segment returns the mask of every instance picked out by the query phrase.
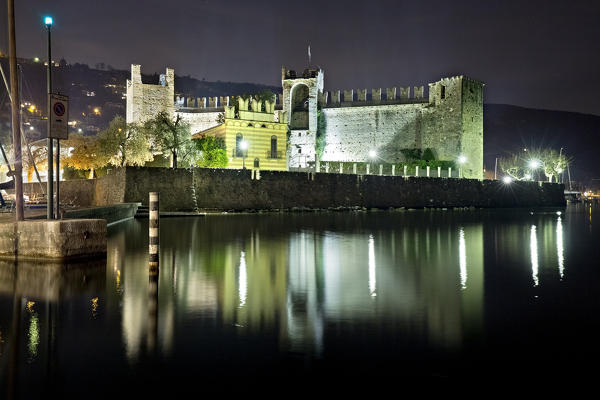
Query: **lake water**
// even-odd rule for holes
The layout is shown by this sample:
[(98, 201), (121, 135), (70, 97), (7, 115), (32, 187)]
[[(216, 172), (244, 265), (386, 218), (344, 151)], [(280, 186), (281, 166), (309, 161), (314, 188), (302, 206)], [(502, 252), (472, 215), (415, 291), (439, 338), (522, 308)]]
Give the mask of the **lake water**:
[(107, 260), (64, 266), (0, 262), (0, 366), (3, 398), (10, 395), (26, 399), (54, 392), (65, 397), (84, 397), (192, 389), (201, 391), (207, 388), (238, 389), (240, 382), (271, 385), (284, 382), (300, 389), (309, 382), (424, 378), (456, 381), (503, 376), (534, 380), (594, 376), (585, 364), (600, 357), (599, 327), (600, 237), (598, 208), (582, 204), (559, 210), (513, 210), (362, 212), (230, 215), (161, 219), (161, 246), (158, 294), (148, 282), (148, 220), (133, 220), (110, 227)]

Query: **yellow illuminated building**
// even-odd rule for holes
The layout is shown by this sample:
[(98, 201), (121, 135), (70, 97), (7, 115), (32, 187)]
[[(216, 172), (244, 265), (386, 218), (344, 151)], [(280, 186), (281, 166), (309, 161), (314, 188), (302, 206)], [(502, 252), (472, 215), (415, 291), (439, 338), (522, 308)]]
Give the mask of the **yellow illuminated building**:
[(212, 136), (224, 138), (228, 160), (228, 168), (235, 169), (245, 168), (250, 169), (273, 170), (287, 170), (286, 154), (288, 125), (284, 114), (280, 114), (281, 120), (276, 120), (274, 109), (275, 102), (251, 100), (239, 98), (239, 110), (236, 114), (235, 106), (225, 106), (224, 120), (221, 124), (203, 131), (194, 134), (193, 138), (198, 139), (207, 136)]

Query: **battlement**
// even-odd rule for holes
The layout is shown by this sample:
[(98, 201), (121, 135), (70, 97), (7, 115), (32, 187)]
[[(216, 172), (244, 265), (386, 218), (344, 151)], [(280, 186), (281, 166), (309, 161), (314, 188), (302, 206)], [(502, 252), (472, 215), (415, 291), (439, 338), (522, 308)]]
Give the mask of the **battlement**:
[(424, 86), (414, 86), (411, 91), (411, 87), (389, 88), (358, 89), (326, 91), (319, 93), (319, 105), (322, 107), (337, 107), (354, 106), (377, 105), (427, 102), (428, 100), (425, 96)]
[[(226, 107), (234, 105), (235, 99), (242, 100), (241, 96), (198, 97), (198, 98), (176, 95), (174, 101), (175, 108), (179, 111), (198, 112), (204, 112), (223, 111)], [(239, 101), (238, 104), (239, 109), (244, 111), (265, 112), (273, 112), (276, 108), (280, 110), (283, 102), (282, 94), (278, 94), (274, 96), (273, 102), (264, 101), (260, 101), (250, 98), (246, 99), (245, 102)]]
[[(144, 84), (142, 80), (141, 65), (137, 64), (131, 64), (131, 79), (127, 81), (127, 87), (134, 85), (154, 85), (152, 84)], [(165, 74), (160, 74), (158, 83), (153, 86), (174, 87), (174, 69), (167, 67)]]

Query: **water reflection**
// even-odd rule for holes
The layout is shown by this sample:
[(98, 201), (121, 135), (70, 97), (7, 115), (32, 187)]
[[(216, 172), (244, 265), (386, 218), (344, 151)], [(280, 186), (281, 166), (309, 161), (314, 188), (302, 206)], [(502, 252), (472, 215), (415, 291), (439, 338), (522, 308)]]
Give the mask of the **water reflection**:
[(460, 277), (461, 289), (466, 289), (467, 277), (467, 269), (466, 250), (466, 246), (464, 233), (464, 229), (462, 226), (459, 231), (459, 257), (460, 273)]
[[(531, 294), (551, 290), (551, 283), (566, 286), (565, 273), (571, 277), (574, 254), (569, 252), (569, 216), (552, 214), (448, 213), (419, 211), (411, 213), (252, 215), (162, 220), (161, 225), (160, 272), (155, 281), (149, 280), (147, 260), (147, 221), (135, 220), (111, 228), (107, 261), (96, 269), (35, 267), (0, 263), (0, 307), (9, 311), (0, 314), (0, 358), (5, 355), (14, 335), (21, 336), (22, 360), (30, 360), (33, 369), (64, 356), (59, 367), (69, 371), (72, 358), (89, 367), (83, 357), (92, 352), (96, 360), (123, 364), (120, 371), (135, 371), (157, 358), (176, 373), (186, 373), (183, 366), (200, 365), (243, 369), (254, 366), (252, 359), (275, 363), (282, 359), (301, 359), (303, 363), (340, 357), (391, 357), (400, 362), (409, 354), (460, 354), (489, 333), (491, 319), (526, 308)], [(515, 299), (522, 301), (507, 313), (500, 305)], [(587, 225), (587, 208), (582, 219)], [(17, 305), (12, 314), (8, 305)]]
[(376, 296), (376, 274), (375, 257), (374, 240), (373, 235), (369, 235), (369, 259), (368, 263), (369, 269), (369, 288), (371, 296), (374, 297)]
[(561, 281), (564, 277), (564, 257), (563, 236), (563, 232), (562, 219), (560, 214), (557, 219), (556, 232), (556, 244), (557, 248), (558, 268)]
[(535, 225), (531, 225), (530, 232), (530, 250), (531, 260), (532, 276), (534, 284), (534, 287), (539, 285), (539, 271), (538, 256), (537, 233)]

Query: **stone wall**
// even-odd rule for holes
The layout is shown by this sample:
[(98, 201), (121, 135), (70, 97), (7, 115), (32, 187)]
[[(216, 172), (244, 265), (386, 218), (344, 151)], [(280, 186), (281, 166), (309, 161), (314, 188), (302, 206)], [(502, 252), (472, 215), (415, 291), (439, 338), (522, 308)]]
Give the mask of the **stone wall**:
[(260, 179), (252, 179), (254, 172), (250, 170), (239, 170), (198, 168), (194, 170), (182, 169), (175, 170), (164, 168), (139, 168), (129, 167), (126, 174), (126, 186), (123, 201), (148, 203), (148, 194), (151, 190), (160, 192), (160, 210), (194, 210), (194, 196), (190, 186), (194, 183), (196, 202), (200, 209), (234, 210), (351, 207), (383, 208), (396, 207), (514, 207), (565, 206), (564, 186), (559, 184), (528, 182), (513, 182), (509, 186), (499, 181), (486, 180), (429, 178), (408, 178), (390, 176), (264, 171), (260, 171)]
[(424, 104), (405, 104), (339, 108), (327, 108), (322, 110), (326, 142), (321, 159), (323, 161), (353, 161), (364, 162), (369, 161), (369, 151), (377, 150), (378, 158), (387, 162), (401, 162), (399, 150), (407, 148), (421, 148), (422, 144), (421, 125), (421, 115), (427, 104)]
[(200, 132), (218, 125), (219, 124), (217, 120), (219, 115), (224, 113), (222, 111), (215, 111), (211, 112), (176, 112), (175, 115), (180, 116), (182, 120), (190, 124), (190, 131), (192, 135), (196, 133)]

